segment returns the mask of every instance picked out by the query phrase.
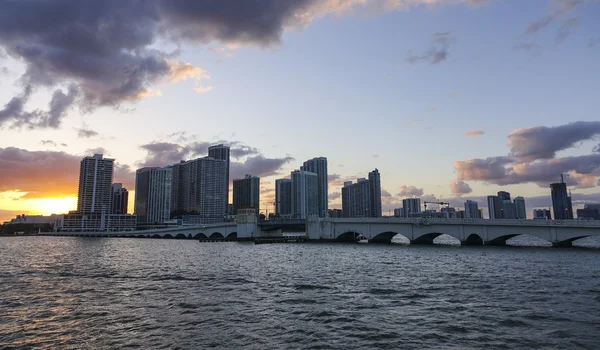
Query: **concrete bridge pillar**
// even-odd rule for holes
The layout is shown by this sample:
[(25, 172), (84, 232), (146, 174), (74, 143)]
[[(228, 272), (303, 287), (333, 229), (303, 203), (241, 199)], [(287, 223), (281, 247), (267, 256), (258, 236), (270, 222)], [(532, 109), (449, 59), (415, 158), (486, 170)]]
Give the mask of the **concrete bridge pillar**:
[(238, 239), (246, 239), (256, 237), (261, 235), (261, 231), (257, 224), (257, 218), (254, 209), (246, 211), (242, 210), (236, 217), (237, 229), (237, 235)]

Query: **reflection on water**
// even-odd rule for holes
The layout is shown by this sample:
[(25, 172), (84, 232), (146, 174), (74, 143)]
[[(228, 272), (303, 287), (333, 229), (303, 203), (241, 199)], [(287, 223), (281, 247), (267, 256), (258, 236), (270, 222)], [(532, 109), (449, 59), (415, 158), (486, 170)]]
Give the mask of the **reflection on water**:
[[(598, 249), (574, 249), (381, 245), (369, 244), (290, 244), (200, 243), (190, 240), (72, 238), (65, 237), (11, 237), (0, 239), (0, 348), (209, 348), (357, 348), (524, 348), (600, 348), (600, 254)], [(540, 243), (527, 237), (512, 239), (521, 245)], [(457, 243), (441, 235), (435, 243)]]

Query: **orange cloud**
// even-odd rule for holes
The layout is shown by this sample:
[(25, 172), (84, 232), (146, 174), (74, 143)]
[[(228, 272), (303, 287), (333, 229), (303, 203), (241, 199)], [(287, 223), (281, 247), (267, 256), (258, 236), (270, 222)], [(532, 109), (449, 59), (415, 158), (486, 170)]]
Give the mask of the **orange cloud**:
[(464, 133), (463, 136), (472, 137), (478, 137), (484, 135), (484, 131), (482, 130), (477, 129), (473, 129)]

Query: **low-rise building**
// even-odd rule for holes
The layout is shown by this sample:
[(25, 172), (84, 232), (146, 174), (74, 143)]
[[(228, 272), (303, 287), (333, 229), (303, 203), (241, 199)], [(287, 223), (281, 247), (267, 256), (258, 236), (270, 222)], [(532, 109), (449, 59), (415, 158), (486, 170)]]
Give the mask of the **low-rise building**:
[(60, 231), (86, 232), (119, 231), (132, 231), (136, 229), (136, 216), (128, 214), (117, 214), (95, 213), (80, 213), (75, 211), (68, 214), (64, 215), (63, 225)]

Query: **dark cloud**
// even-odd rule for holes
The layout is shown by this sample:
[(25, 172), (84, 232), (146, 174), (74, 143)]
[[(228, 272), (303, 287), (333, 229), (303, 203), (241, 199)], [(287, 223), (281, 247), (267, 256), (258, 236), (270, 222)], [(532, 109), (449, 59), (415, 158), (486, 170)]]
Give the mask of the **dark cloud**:
[(521, 161), (532, 161), (538, 159), (550, 159), (556, 156), (556, 152), (573, 147), (579, 142), (591, 139), (595, 136), (600, 135), (600, 122), (587, 122), (579, 121), (564, 125), (553, 127), (538, 126), (530, 128), (518, 129), (508, 135), (509, 140), (508, 145), (511, 149), (511, 155)]
[[(230, 155), (232, 159), (239, 159), (243, 157), (261, 155), (260, 151), (256, 148), (247, 145), (238, 141), (225, 141), (221, 140), (216, 142), (207, 142), (193, 141), (185, 143), (161, 142), (155, 142), (139, 146), (147, 152), (145, 159), (140, 165), (145, 166), (164, 166), (176, 163), (182, 160), (187, 160), (207, 156), (209, 147), (218, 144), (224, 144), (230, 146)], [(182, 141), (186, 141), (190, 138), (178, 136)]]
[(513, 162), (513, 158), (500, 156), (502, 157), (490, 157), (483, 159), (471, 159), (463, 161), (455, 161), (454, 166), (458, 173), (457, 180), (463, 180), (470, 181), (468, 180), (483, 181), (493, 183), (505, 178), (507, 173), (507, 170), (505, 166)]
[(578, 18), (570, 18), (564, 22), (559, 29), (556, 36), (555, 40), (557, 44), (561, 44), (568, 37), (580, 26), (580, 22)]
[(392, 197), (392, 194), (384, 189), (381, 189), (381, 196), (384, 197)]
[(427, 62), (431, 64), (437, 64), (447, 59), (449, 55), (449, 51), (450, 46), (455, 40), (452, 32), (442, 32), (434, 33), (432, 39), (432, 44), (430, 48), (420, 55), (416, 55), (409, 51), (406, 62), (412, 65), (424, 62)]
[(424, 191), (422, 188), (417, 188), (414, 186), (408, 186), (404, 185), (400, 187), (400, 191), (397, 195), (397, 196), (406, 198), (409, 197), (419, 197), (423, 195)]
[(278, 175), (281, 168), (286, 164), (294, 160), (292, 157), (276, 158), (267, 158), (262, 155), (252, 157), (248, 157), (243, 163), (237, 162), (231, 162), (230, 167), (230, 178), (241, 178), (245, 176), (245, 174), (250, 174), (254, 176), (263, 177)]
[(51, 140), (42, 140), (39, 142), (43, 145), (49, 145), (57, 147), (55, 146), (57, 146), (56, 142), (55, 142)]
[(84, 127), (75, 129), (77, 132), (77, 136), (81, 138), (91, 138), (99, 135), (99, 133), (93, 130)]
[(458, 181), (451, 182), (449, 186), (450, 186), (451, 193), (456, 195), (458, 196), (462, 196), (460, 195), (471, 193), (472, 191), (471, 187), (466, 183), (464, 181), (458, 180)]
[(63, 147), (67, 147), (69, 146), (65, 143), (64, 143), (59, 144)]
[(8, 75), (9, 73), (9, 71), (7, 67), (0, 67), (0, 75)]
[(84, 153), (84, 156), (91, 155), (100, 154), (105, 155), (109, 155), (109, 154), (105, 148), (101, 147), (97, 147), (95, 148), (91, 148), (87, 149)]
[(341, 198), (341, 193), (339, 192), (328, 193), (328, 198), (329, 202), (335, 201), (337, 199)]

